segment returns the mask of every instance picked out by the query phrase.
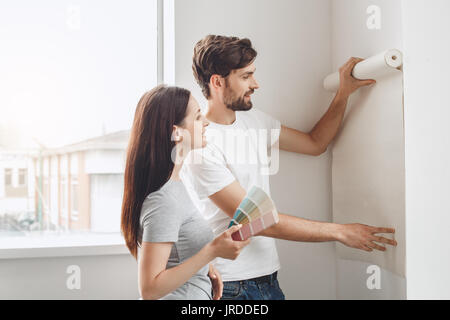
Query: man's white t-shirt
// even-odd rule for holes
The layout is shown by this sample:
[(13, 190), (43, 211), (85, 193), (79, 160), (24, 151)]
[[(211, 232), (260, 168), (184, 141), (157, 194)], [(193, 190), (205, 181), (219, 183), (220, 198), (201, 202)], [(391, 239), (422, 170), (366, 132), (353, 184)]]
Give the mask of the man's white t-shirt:
[[(280, 122), (260, 110), (254, 109), (248, 111), (236, 111), (236, 121), (230, 125), (222, 125), (215, 123), (210, 123), (206, 130), (207, 146), (202, 149), (193, 150), (186, 159), (180, 173), (181, 178), (192, 200), (209, 224), (216, 236), (225, 231), (230, 223), (231, 218), (214, 204), (208, 197), (218, 192), (237, 180), (247, 192), (255, 185), (261, 188), (270, 196), (269, 175), (271, 162), (274, 158), (274, 153), (278, 154), (278, 143), (281, 126)], [(251, 238), (250, 244), (243, 249), (235, 261), (217, 258), (214, 264), (221, 274), (223, 281), (233, 281), (244, 280), (271, 274), (281, 268), (275, 242), (273, 238), (258, 236)], [(271, 157), (267, 154), (271, 151)]]

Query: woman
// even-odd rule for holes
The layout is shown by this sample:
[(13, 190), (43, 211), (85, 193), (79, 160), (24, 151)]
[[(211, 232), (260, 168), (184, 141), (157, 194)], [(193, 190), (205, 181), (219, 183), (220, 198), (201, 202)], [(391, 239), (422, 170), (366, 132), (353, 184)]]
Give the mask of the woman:
[(188, 152), (194, 148), (203, 148), (206, 144), (204, 130), (209, 123), (200, 112), (198, 104), (188, 90), (175, 87), (159, 86), (149, 92), (145, 93), (138, 103), (129, 143), (125, 173), (124, 195), (122, 207), (121, 228), (131, 254), (138, 260), (139, 284), (140, 294), (143, 299), (211, 299), (213, 290), (213, 299), (220, 299), (222, 292), (222, 283), (220, 275), (209, 262), (218, 257), (235, 260), (242, 248), (248, 244), (249, 240), (242, 242), (233, 241), (230, 235), (241, 227), (234, 226), (215, 239), (211, 230), (191, 201), (186, 190), (179, 177), (179, 171)]

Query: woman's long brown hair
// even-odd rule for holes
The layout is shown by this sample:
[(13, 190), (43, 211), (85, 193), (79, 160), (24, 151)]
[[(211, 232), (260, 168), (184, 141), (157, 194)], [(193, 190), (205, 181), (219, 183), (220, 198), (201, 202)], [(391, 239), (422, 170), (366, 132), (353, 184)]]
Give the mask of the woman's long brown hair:
[(142, 206), (145, 199), (149, 194), (158, 190), (170, 179), (174, 166), (171, 156), (175, 143), (172, 138), (173, 125), (183, 125), (190, 96), (190, 92), (186, 89), (161, 85), (144, 94), (138, 103), (128, 145), (124, 179), (124, 191), (121, 216), (121, 230), (128, 248), (133, 256), (137, 259), (138, 248), (141, 244), (140, 233), (140, 218)]

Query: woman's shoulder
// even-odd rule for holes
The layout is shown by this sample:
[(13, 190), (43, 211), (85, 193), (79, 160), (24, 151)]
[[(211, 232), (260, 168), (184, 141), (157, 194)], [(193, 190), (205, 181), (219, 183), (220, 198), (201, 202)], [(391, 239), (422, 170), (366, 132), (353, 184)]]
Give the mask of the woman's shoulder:
[(141, 217), (149, 215), (156, 214), (160, 212), (169, 213), (175, 213), (177, 206), (178, 202), (177, 195), (177, 189), (180, 187), (176, 185), (170, 180), (158, 190), (151, 193), (146, 197), (143, 203), (141, 211)]

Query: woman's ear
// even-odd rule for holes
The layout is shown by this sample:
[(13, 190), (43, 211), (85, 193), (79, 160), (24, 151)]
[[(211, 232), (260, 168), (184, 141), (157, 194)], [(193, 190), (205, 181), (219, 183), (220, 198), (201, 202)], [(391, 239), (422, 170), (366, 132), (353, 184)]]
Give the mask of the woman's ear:
[(173, 127), (172, 136), (172, 141), (179, 142), (181, 142), (183, 139), (182, 135), (180, 133), (180, 128), (178, 128), (178, 127), (174, 125)]

